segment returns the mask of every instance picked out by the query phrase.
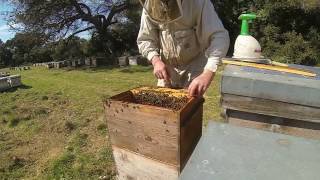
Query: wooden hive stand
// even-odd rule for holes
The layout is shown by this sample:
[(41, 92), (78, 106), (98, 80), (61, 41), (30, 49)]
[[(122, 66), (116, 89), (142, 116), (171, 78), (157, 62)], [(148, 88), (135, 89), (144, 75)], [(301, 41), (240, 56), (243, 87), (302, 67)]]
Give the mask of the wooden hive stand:
[(113, 153), (118, 173), (118, 179), (122, 180), (126, 179), (169, 180), (176, 180), (179, 176), (195, 147), (202, 134), (202, 126), (203, 104), (204, 100), (199, 98), (190, 98), (187, 104), (181, 109), (176, 111), (164, 108), (147, 105), (138, 104), (134, 103), (134, 91), (127, 91), (108, 99), (105, 105), (105, 109), (109, 134), (112, 143)]

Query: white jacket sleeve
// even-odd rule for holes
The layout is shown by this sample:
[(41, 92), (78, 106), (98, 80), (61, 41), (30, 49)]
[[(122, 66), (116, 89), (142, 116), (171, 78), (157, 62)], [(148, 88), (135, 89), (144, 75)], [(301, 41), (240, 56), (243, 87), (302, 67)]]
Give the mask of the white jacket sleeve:
[(226, 56), (227, 52), (228, 52), (230, 40), (228, 31), (224, 27), (216, 12), (212, 3), (208, 0), (204, 0), (202, 13), (198, 20), (198, 31), (201, 42), (204, 42), (204, 46), (205, 54), (208, 59), (205, 69), (215, 72), (219, 63), (221, 58)]
[(153, 23), (147, 15), (145, 11), (146, 10), (143, 10), (141, 18), (141, 22), (140, 29), (137, 40), (138, 48), (139, 48), (139, 52), (150, 61), (151, 61), (153, 57), (160, 54), (160, 47), (159, 34), (159, 30), (157, 26)]

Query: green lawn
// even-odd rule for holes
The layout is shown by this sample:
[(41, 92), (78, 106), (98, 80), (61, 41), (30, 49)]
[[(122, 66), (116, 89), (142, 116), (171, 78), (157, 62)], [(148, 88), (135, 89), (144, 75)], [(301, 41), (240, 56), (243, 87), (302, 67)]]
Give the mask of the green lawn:
[[(103, 112), (103, 100), (118, 93), (139, 86), (156, 84), (153, 76), (151, 67), (137, 67), (128, 68), (108, 68), (73, 70), (49, 70), (37, 67), (32, 70), (12, 73), (21, 73), (24, 86), (16, 90), (0, 93), (0, 179), (97, 179), (101, 177), (108, 179), (113, 179), (115, 171), (106, 128), (106, 124)], [(220, 73), (218, 73), (212, 86), (207, 93), (206, 98), (204, 118), (206, 123), (209, 119), (220, 120), (219, 97), (219, 89)]]

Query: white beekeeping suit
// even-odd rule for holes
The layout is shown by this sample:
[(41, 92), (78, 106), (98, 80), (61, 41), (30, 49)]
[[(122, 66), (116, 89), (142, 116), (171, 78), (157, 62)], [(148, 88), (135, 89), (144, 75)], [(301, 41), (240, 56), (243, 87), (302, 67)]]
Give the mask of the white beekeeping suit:
[(214, 72), (216, 71), (221, 58), (225, 56), (229, 47), (229, 36), (227, 31), (224, 27), (215, 10), (212, 3), (208, 0), (141, 0), (144, 7), (141, 19), (141, 26), (137, 41), (140, 53), (150, 61), (155, 56), (160, 56), (162, 61), (167, 65), (168, 72), (171, 78), (171, 86), (183, 88), (188, 86), (192, 80), (204, 71), (204, 69)]

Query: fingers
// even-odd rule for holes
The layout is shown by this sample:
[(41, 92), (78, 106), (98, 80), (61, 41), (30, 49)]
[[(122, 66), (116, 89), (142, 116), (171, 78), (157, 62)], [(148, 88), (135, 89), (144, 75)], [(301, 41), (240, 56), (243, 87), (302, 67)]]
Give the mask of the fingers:
[(202, 86), (200, 89), (200, 93), (197, 95), (200, 97), (202, 97), (206, 91), (207, 89), (207, 87), (206, 86)]
[(164, 80), (169, 81), (169, 79), (170, 79), (168, 74), (166, 70), (167, 69), (163, 70), (162, 75)]
[(189, 95), (190, 97), (194, 97), (197, 96), (197, 85), (195, 83), (191, 83), (188, 89)]
[(202, 90), (202, 92), (201, 96), (203, 96), (206, 91), (207, 91), (208, 87), (204, 86)]
[(202, 96), (204, 91), (203, 92), (204, 87), (200, 85), (198, 87), (197, 93), (197, 97), (201, 97)]
[(189, 87), (188, 88), (189, 96), (194, 97), (202, 97), (205, 92), (207, 89), (208, 88), (204, 85), (196, 82), (195, 83), (191, 83)]
[(165, 68), (164, 69), (158, 70), (155, 71), (154, 74), (158, 79), (163, 79), (167, 81), (171, 80), (170, 79), (170, 77)]
[(158, 79), (164, 79), (164, 77), (162, 73), (160, 72), (156, 72), (155, 75), (157, 78)]
[(152, 63), (154, 67), (154, 74), (157, 78), (158, 79), (163, 79), (167, 81), (171, 80), (170, 79), (170, 76), (167, 70), (166, 66), (158, 57), (154, 57), (154, 60), (153, 58)]

